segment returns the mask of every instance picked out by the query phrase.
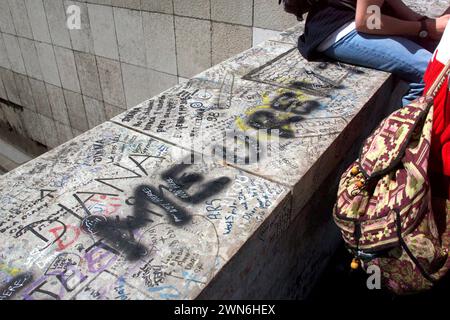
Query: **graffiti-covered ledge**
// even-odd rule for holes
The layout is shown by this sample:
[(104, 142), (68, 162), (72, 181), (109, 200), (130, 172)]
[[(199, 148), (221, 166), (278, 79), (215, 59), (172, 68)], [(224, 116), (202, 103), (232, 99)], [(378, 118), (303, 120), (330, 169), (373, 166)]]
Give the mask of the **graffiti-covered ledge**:
[(300, 57), (295, 47), (295, 40), (301, 31), (299, 25), (274, 40), (268, 41), (201, 73), (187, 82), (174, 87), (3, 176), (0, 182), (0, 299), (160, 299), (231, 298), (305, 298), (338, 243), (338, 235), (328, 212), (317, 205), (331, 198), (328, 183), (335, 178), (355, 143), (381, 118), (393, 87), (393, 79), (386, 73), (329, 62), (307, 62)]

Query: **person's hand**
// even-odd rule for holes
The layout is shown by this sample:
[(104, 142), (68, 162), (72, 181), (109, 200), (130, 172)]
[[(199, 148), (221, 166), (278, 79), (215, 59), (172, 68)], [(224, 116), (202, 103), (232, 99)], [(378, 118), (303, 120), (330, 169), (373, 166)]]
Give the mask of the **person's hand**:
[(429, 34), (430, 38), (434, 40), (440, 40), (450, 19), (450, 14), (446, 14), (442, 16), (435, 19), (430, 19), (426, 20), (427, 27)]

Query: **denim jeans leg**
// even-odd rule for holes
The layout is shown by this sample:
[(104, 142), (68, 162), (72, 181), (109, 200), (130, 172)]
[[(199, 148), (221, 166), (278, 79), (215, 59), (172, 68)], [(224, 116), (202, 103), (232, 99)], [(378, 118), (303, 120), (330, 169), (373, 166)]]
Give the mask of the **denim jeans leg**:
[(403, 104), (404, 106), (423, 94), (424, 87), (423, 76), (432, 57), (432, 53), (422, 47), (410, 39), (396, 36), (391, 37), (365, 34), (359, 33), (355, 30), (323, 52), (327, 56), (333, 59), (347, 63), (375, 69), (393, 73), (409, 83), (409, 90), (403, 98)]

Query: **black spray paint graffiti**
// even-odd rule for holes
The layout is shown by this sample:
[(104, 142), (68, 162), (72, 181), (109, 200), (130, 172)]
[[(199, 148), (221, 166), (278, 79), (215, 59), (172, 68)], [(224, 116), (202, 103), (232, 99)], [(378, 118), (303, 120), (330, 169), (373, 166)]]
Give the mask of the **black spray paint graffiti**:
[(134, 206), (133, 216), (128, 216), (123, 221), (118, 217), (113, 218), (96, 215), (89, 215), (82, 220), (81, 229), (88, 233), (102, 237), (116, 249), (125, 253), (127, 258), (132, 261), (136, 260), (146, 255), (148, 251), (146, 247), (135, 239), (134, 232), (148, 224), (153, 222), (149, 214), (161, 216), (161, 214), (151, 209), (154, 206), (158, 207), (164, 211), (174, 225), (179, 226), (187, 223), (191, 220), (191, 216), (185, 209), (171, 200), (165, 195), (164, 189), (185, 203), (197, 204), (203, 201), (224, 189), (231, 180), (225, 176), (205, 183), (199, 186), (199, 190), (193, 194), (188, 193), (189, 189), (195, 184), (201, 183), (204, 177), (196, 173), (182, 173), (191, 166), (187, 164), (179, 164), (164, 172), (161, 177), (168, 185), (159, 185), (157, 189), (151, 185), (141, 185), (136, 188), (133, 197), (127, 199), (126, 204)]
[(283, 93), (272, 100), (270, 104), (271, 109), (266, 109), (258, 110), (250, 115), (247, 120), (248, 125), (256, 129), (264, 129), (270, 131), (275, 129), (279, 131), (280, 137), (287, 138), (292, 138), (296, 135), (290, 127), (290, 124), (302, 121), (305, 115), (309, 114), (312, 111), (320, 106), (319, 101), (311, 100), (303, 101), (299, 100), (296, 93), (291, 91)]
[(8, 300), (12, 298), (32, 281), (33, 277), (31, 273), (24, 273), (16, 276), (5, 285), (4, 286), (0, 288), (0, 300)]

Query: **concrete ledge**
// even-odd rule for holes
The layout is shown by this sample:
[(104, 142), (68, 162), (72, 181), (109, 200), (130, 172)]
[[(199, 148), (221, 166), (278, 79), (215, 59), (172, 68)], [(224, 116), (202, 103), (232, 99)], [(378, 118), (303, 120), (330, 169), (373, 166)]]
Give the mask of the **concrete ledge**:
[(340, 240), (329, 211), (334, 199), (336, 179), (357, 150), (357, 144), (381, 119), (392, 105), (389, 99), (395, 83), (390, 74), (328, 62), (306, 63), (298, 54), (291, 40), (299, 29), (284, 33), (275, 41), (268, 41), (195, 76), (186, 83), (178, 85), (14, 170), (0, 179), (0, 299), (158, 299), (305, 298)]

